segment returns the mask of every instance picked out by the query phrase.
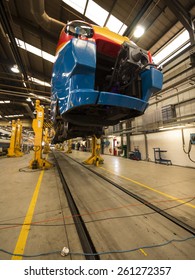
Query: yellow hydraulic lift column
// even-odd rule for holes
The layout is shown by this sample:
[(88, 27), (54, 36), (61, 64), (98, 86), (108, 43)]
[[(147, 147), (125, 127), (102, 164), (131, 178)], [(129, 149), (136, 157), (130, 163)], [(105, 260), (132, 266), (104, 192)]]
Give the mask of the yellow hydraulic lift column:
[(99, 166), (99, 164), (102, 164), (104, 160), (100, 155), (100, 149), (101, 139), (96, 138), (96, 136), (92, 136), (92, 154), (88, 159), (83, 162), (85, 164), (91, 165), (94, 164), (95, 166)]
[(36, 114), (36, 118), (34, 119), (33, 120), (32, 126), (35, 134), (34, 145), (34, 159), (30, 161), (30, 168), (34, 169), (41, 168), (46, 169), (44, 168), (49, 168), (53, 165), (50, 162), (45, 159), (42, 158), (42, 148), (43, 130), (44, 114), (44, 110), (43, 106), (40, 106), (40, 100), (36, 100), (35, 108)]
[(8, 157), (12, 157), (16, 156), (15, 153), (15, 147), (16, 131), (16, 124), (15, 120), (12, 120), (12, 129), (11, 133), (10, 146), (9, 146), (7, 155)]
[(48, 154), (50, 152), (50, 148), (49, 143), (50, 143), (49, 138), (48, 128), (46, 127), (44, 131), (44, 135), (43, 139), (44, 143), (43, 154)]
[(72, 153), (72, 139), (69, 139), (68, 142), (68, 148), (66, 152), (67, 153)]
[(21, 152), (21, 148), (22, 132), (22, 123), (19, 118), (16, 123), (16, 130), (15, 145), (15, 155), (18, 156), (23, 156), (23, 152)]

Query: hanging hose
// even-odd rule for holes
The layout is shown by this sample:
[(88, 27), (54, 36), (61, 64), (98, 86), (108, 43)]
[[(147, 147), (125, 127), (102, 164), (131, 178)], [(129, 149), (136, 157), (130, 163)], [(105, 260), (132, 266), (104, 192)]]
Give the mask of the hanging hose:
[(191, 140), (189, 140), (189, 142), (188, 151), (185, 150), (185, 141), (184, 136), (183, 129), (181, 129), (182, 133), (182, 137), (183, 149), (184, 153), (185, 153), (189, 156), (187, 157), (191, 160), (189, 161), (192, 161), (194, 164), (195, 162), (191, 157), (190, 154), (192, 146)]
[(190, 140), (189, 142), (188, 155), (188, 157), (190, 160), (191, 161), (194, 163), (195, 163), (195, 160), (192, 159), (190, 155), (192, 144)]

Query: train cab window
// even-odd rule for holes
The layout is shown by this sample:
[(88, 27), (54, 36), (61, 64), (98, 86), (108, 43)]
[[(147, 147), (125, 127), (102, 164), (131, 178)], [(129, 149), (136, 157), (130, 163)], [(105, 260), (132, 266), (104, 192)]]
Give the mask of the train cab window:
[(77, 38), (81, 36), (81, 37), (92, 38), (94, 33), (93, 28), (85, 22), (75, 21), (76, 22), (72, 22), (66, 25), (65, 29), (65, 33), (69, 35), (71, 35), (77, 37)]

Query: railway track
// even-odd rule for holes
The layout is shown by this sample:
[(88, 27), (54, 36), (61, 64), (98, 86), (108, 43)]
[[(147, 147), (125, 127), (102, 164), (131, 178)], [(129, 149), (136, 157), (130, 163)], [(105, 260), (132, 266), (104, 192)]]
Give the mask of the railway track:
[[(85, 222), (82, 218), (82, 214), (79, 210), (69, 188), (64, 175), (58, 162), (58, 157), (54, 152), (54, 156), (56, 164), (61, 180), (64, 189), (67, 197), (69, 206), (74, 220), (77, 231), (83, 250), (86, 254), (85, 255), (86, 259), (90, 259), (97, 260), (101, 258), (96, 250), (96, 246), (92, 239), (94, 239), (90, 235), (90, 233), (86, 226)], [(175, 217), (171, 215), (165, 211), (134, 193), (130, 191), (116, 183), (94, 170), (79, 162), (74, 159), (63, 154), (59, 155), (71, 160), (83, 168), (87, 169), (90, 172), (105, 182), (111, 185), (115, 188), (121, 192), (125, 193), (129, 197), (134, 199), (140, 203), (151, 209), (156, 213), (167, 219), (174, 224), (188, 233), (194, 236), (195, 234), (195, 228), (194, 228)]]
[(72, 216), (75, 224), (80, 241), (82, 247), (84, 252), (86, 252), (86, 259), (93, 260), (99, 260), (99, 256), (98, 256), (94, 245), (92, 241), (88, 231), (82, 218), (69, 188), (62, 171), (56, 158), (55, 156), (55, 163), (61, 180), (67, 199)]

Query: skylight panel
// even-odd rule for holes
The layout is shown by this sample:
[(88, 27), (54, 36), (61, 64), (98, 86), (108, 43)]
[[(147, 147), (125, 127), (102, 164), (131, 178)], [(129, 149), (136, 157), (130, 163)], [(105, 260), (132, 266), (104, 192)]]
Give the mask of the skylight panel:
[(121, 28), (123, 24), (121, 21), (112, 15), (109, 17), (107, 24), (106, 23), (106, 27), (107, 27), (112, 31), (118, 33)]
[(105, 22), (108, 15), (108, 12), (100, 6), (93, 1), (91, 0), (89, 0), (86, 11), (85, 16), (92, 20), (94, 22), (101, 26), (103, 26)]
[(189, 40), (189, 34), (187, 30), (186, 30), (183, 32), (176, 38), (170, 43), (162, 50), (156, 55), (154, 56), (153, 57), (155, 63), (158, 63), (162, 61), (168, 57), (170, 55), (174, 53), (174, 51), (178, 50), (183, 44)]
[(84, 11), (86, 4), (87, 0), (78, 0), (80, 1), (76, 0), (62, 0), (62, 1), (70, 6), (82, 14), (84, 13)]
[(54, 63), (55, 59), (55, 56), (52, 55), (46, 52), (42, 51), (42, 50), (27, 43), (19, 39), (15, 38), (18, 48), (19, 47), (36, 55), (43, 58), (44, 59), (53, 63)]
[(160, 66), (164, 65), (166, 63), (181, 52), (189, 46), (190, 46), (190, 42), (188, 43), (173, 54), (161, 63)]

